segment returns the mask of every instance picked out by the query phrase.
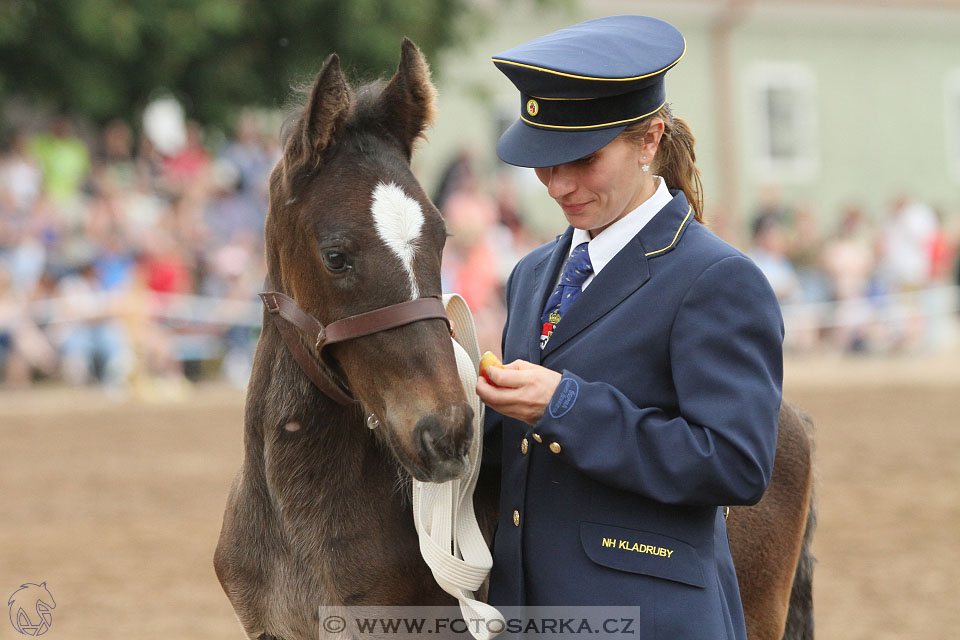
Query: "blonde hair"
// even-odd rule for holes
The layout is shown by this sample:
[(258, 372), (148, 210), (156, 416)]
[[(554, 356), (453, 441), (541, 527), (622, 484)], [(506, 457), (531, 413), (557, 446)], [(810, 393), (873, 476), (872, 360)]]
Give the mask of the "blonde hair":
[(693, 210), (695, 219), (699, 222), (703, 223), (703, 189), (699, 170), (696, 166), (694, 149), (695, 139), (687, 122), (679, 117), (674, 117), (667, 103), (660, 110), (651, 116), (628, 126), (620, 135), (635, 143), (641, 143), (648, 130), (652, 118), (659, 117), (664, 123), (664, 129), (655, 158), (653, 171), (664, 179), (669, 188), (681, 189)]

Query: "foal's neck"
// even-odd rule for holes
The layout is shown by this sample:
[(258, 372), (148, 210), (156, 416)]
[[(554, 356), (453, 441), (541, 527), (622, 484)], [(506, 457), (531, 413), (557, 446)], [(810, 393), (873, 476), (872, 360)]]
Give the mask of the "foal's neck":
[[(250, 461), (257, 466), (285, 465), (293, 471), (309, 469), (309, 481), (317, 485), (317, 489), (329, 495), (330, 500), (339, 499), (378, 501), (384, 498), (407, 503), (410, 492), (409, 477), (386, 446), (365, 426), (365, 415), (360, 404), (343, 406), (326, 396), (312, 384), (290, 355), (275, 328), (265, 328), (255, 359), (247, 400), (247, 437), (262, 453), (262, 459)], [(304, 482), (297, 474), (278, 469), (268, 480), (283, 483), (295, 481)], [(336, 492), (328, 491), (332, 487), (338, 487)], [(360, 496), (361, 491), (370, 496)]]

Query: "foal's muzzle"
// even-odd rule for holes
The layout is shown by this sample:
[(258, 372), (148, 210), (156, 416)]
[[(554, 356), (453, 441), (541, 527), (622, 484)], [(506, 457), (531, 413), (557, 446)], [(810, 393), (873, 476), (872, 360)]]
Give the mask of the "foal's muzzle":
[(461, 477), (469, 467), (469, 453), (473, 438), (473, 409), (464, 403), (449, 407), (441, 413), (424, 416), (419, 420), (412, 433), (413, 444), (421, 460), (428, 477), (425, 481), (442, 482)]

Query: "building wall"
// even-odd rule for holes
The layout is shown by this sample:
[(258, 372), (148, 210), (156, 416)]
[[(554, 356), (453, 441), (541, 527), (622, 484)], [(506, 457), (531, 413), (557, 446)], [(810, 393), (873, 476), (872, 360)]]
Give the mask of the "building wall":
[(785, 182), (781, 190), (790, 201), (809, 201), (822, 216), (829, 216), (846, 201), (863, 201), (868, 211), (878, 216), (892, 196), (901, 191), (953, 211), (960, 205), (960, 181), (947, 160), (945, 86), (948, 76), (960, 67), (960, 9), (876, 8), (851, 7), (841, 8), (800, 6), (778, 11), (770, 9), (757, 10), (736, 29), (732, 50), (740, 100), (737, 106), (740, 178), (743, 205), (750, 207), (765, 179), (754, 168), (755, 131), (746, 97), (751, 65), (764, 60), (802, 63), (811, 70), (816, 82), (816, 105), (818, 170), (806, 179)]
[[(880, 216), (893, 194), (904, 191), (951, 212), (960, 209), (960, 158), (955, 167), (948, 162), (948, 148), (960, 156), (960, 89), (954, 111), (955, 131), (947, 124), (945, 88), (952, 73), (960, 83), (960, 7), (898, 5), (879, 8), (867, 3), (832, 4), (784, 2), (743, 3), (744, 12), (733, 15), (727, 43), (728, 65), (719, 65), (717, 26), (727, 3), (696, 0), (680, 1), (573, 0), (544, 10), (524, 3), (443, 59), (436, 80), (440, 94), (439, 115), (429, 141), (416, 156), (415, 168), (430, 192), (437, 183), (445, 163), (461, 148), (468, 148), (483, 171), (509, 170), (518, 181), (532, 219), (546, 231), (562, 229), (560, 214), (530, 171), (508, 169), (494, 157), (494, 145), (501, 129), (518, 116), (519, 102), (515, 89), (491, 64), (490, 55), (516, 44), (582, 20), (621, 13), (644, 13), (666, 19), (682, 30), (688, 42), (684, 59), (667, 74), (667, 93), (675, 114), (688, 119), (697, 138), (698, 163), (703, 173), (708, 212), (732, 208), (733, 223), (744, 229), (762, 194), (773, 184), (788, 203), (808, 203), (826, 224), (846, 202), (861, 202), (872, 216)], [(811, 149), (815, 162), (803, 171), (784, 174), (772, 173), (758, 162), (759, 131), (754, 93), (757, 74), (770, 64), (784, 64), (808, 70), (813, 89)], [(729, 89), (728, 112), (719, 98), (724, 85)]]

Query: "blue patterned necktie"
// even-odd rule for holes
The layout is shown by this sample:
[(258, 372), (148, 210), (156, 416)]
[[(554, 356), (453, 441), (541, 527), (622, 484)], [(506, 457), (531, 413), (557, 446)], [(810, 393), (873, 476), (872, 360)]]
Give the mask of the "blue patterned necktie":
[(588, 251), (588, 242), (583, 242), (572, 251), (562, 271), (559, 283), (547, 301), (541, 319), (543, 328), (540, 340), (540, 348), (543, 349), (552, 334), (554, 328), (579, 296), (584, 282), (593, 270)]

